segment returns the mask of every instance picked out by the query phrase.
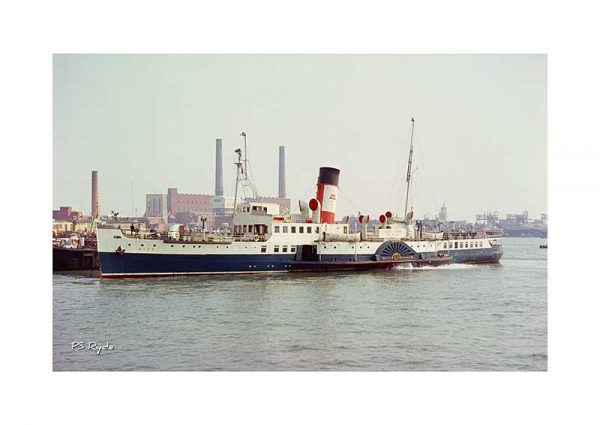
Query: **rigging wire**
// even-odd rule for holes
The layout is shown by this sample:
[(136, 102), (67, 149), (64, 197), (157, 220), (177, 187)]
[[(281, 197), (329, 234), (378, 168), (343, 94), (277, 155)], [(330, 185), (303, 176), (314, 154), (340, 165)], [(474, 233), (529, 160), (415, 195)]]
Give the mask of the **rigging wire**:
[(339, 193), (341, 193), (344, 197), (352, 206), (356, 208), (356, 211), (354, 212), (359, 212), (363, 213), (366, 212), (366, 209), (364, 209), (360, 208), (357, 204), (352, 201), (348, 195), (342, 188), (338, 186)]

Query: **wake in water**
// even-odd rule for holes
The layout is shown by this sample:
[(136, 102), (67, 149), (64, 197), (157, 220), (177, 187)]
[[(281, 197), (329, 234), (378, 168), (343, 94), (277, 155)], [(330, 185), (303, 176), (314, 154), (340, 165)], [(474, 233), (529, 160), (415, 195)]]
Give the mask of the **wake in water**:
[(456, 263), (452, 263), (454, 264), (449, 264), (437, 266), (425, 265), (427, 266), (414, 267), (410, 264), (395, 266), (393, 270), (413, 270), (417, 271), (422, 270), (461, 270), (477, 268), (479, 266), (474, 264)]

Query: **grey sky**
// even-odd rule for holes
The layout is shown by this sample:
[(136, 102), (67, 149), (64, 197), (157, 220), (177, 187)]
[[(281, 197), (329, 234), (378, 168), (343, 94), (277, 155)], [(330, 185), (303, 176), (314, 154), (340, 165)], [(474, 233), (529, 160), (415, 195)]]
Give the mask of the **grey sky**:
[(298, 198), (312, 198), (319, 166), (332, 165), (341, 168), (338, 214), (365, 212), (374, 215), (403, 209), (411, 116), (416, 119), (413, 194), (411, 201), (417, 216), (434, 215), (445, 200), (450, 219), (473, 218), (476, 212), (497, 210), (502, 214), (529, 210), (531, 217), (547, 211), (547, 75), (546, 55), (55, 55), (54, 60), (54, 111), (53, 206), (70, 205), (89, 214), (91, 169), (99, 169), (101, 213), (118, 210), (124, 215), (131, 214), (133, 181), (135, 207), (140, 215), (145, 211), (145, 193), (166, 193), (167, 187), (177, 187), (181, 193), (214, 193), (214, 139), (223, 138), (225, 194), (233, 194), (233, 150), (241, 145), (240, 131), (246, 131), (255, 184), (262, 195), (277, 194), (278, 145), (286, 145), (287, 191), (296, 207)]

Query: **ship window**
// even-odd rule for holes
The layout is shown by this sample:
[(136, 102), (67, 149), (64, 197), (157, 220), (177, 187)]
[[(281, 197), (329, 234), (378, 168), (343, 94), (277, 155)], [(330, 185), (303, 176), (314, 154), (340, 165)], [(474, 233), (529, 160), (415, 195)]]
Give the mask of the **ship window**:
[(473, 242), (470, 242), (470, 248), (473, 248)]
[(141, 244), (142, 248), (144, 245), (145, 244)]
[(156, 244), (153, 244), (153, 247), (156, 247)]
[(253, 227), (252, 225), (248, 225), (248, 232), (251, 233), (252, 233)]
[(280, 226), (274, 226), (274, 233), (279, 233), (280, 231)]
[(295, 246), (291, 246), (290, 252), (291, 251), (293, 254), (296, 250), (296, 247)]
[(310, 233), (308, 234), (312, 233), (312, 228), (311, 226), (307, 226), (307, 233)]
[(295, 226), (291, 226), (291, 233), (296, 233), (296, 228)]
[(288, 233), (288, 226), (283, 226), (283, 233)]
[(267, 248), (264, 244), (262, 247), (261, 245), (261, 253), (265, 253)]
[(458, 247), (458, 242), (455, 242), (454, 244), (454, 248), (457, 249)]
[(174, 247), (174, 245), (171, 245), (171, 247)]
[(267, 207), (263, 207), (263, 211), (266, 212), (267, 212)]
[(459, 247), (462, 248), (463, 248), (463, 243), (461, 240)]
[(304, 228), (303, 226), (299, 226), (299, 233), (304, 233)]
[(319, 227), (316, 227), (315, 229), (315, 233), (319, 233)]
[(443, 249), (447, 249), (447, 243), (444, 243), (443, 245)]
[(287, 252), (288, 247), (286, 246), (288, 245), (282, 247), (282, 252), (285, 252), (283, 253)]
[(241, 227), (243, 228), (242, 232), (245, 233), (247, 232), (247, 227), (248, 226), (244, 225)]
[(274, 252), (277, 252), (275, 253), (279, 252), (279, 247), (280, 246), (276, 245), (274, 247)]

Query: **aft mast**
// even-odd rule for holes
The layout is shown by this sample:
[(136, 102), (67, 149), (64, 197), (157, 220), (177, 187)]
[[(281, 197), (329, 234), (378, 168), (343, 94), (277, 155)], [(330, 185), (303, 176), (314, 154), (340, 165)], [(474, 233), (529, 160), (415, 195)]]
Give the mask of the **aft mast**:
[(409, 212), (407, 210), (409, 198), (409, 192), (411, 176), (412, 160), (413, 150), (413, 146), (414, 126), (415, 122), (414, 118), (411, 118), (412, 127), (411, 132), (410, 147), (408, 163), (407, 176), (407, 180), (406, 178), (407, 183), (406, 198), (405, 204), (404, 217), (405, 223), (408, 223), (407, 213)]

